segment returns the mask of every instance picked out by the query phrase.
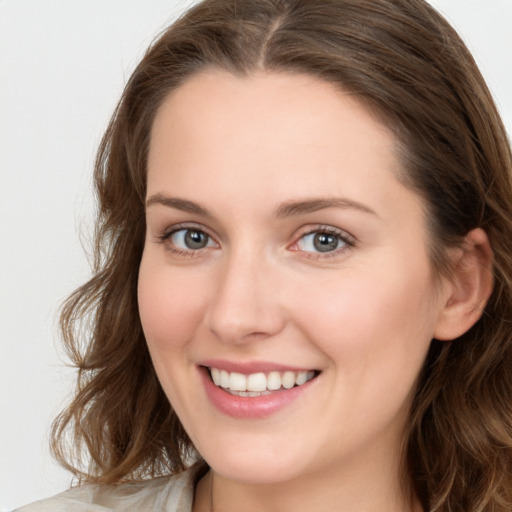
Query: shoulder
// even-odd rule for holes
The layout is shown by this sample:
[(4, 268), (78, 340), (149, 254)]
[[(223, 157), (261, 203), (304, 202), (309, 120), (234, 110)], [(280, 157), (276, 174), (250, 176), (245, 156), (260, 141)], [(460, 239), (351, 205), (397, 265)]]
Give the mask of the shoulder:
[(204, 464), (196, 464), (187, 470), (171, 477), (162, 477), (150, 480), (126, 483), (115, 486), (86, 485), (69, 489), (69, 490), (47, 499), (41, 500), (15, 510), (14, 512), (126, 512), (135, 510), (177, 512), (191, 512), (195, 486), (197, 480), (204, 471)]

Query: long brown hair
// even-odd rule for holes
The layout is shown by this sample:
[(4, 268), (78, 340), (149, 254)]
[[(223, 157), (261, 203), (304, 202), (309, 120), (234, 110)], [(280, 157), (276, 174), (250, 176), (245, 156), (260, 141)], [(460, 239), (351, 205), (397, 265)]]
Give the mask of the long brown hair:
[[(261, 70), (311, 74), (351, 92), (394, 132), (402, 167), (400, 180), (424, 198), (428, 207), (432, 266), (439, 274), (449, 272), (445, 249), (460, 242), (473, 227), (486, 229), (494, 254), (495, 289), (478, 324), (452, 343), (434, 340), (418, 382), (410, 419), (403, 473), (412, 482), (425, 508), (434, 511), (512, 511), (512, 182), (512, 158), (505, 131), (490, 94), (468, 50), (450, 25), (423, 0), (204, 0), (159, 36), (131, 76), (99, 149), (95, 170), (98, 210), (93, 278), (70, 296), (63, 309), (61, 320), (63, 338), (73, 363), (78, 369), (78, 384), (74, 399), (53, 425), (53, 448), (57, 458), (83, 480), (112, 484), (127, 479), (150, 477), (180, 471), (193, 448), (158, 382), (144, 340), (137, 308), (137, 277), (145, 236), (146, 161), (151, 127), (157, 109), (167, 95), (196, 72), (213, 67), (244, 75)], [(90, 455), (90, 464), (81, 463), (84, 450)]]

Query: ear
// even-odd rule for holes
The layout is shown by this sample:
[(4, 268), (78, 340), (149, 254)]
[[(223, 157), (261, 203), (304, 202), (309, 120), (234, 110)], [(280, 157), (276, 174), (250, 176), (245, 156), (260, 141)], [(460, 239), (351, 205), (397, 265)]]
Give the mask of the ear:
[(493, 253), (487, 235), (483, 229), (478, 228), (471, 231), (466, 235), (462, 247), (455, 252), (453, 264), (453, 273), (447, 280), (447, 291), (444, 306), (440, 313), (433, 336), (439, 340), (453, 340), (466, 332), (478, 321), (482, 314), (493, 289)]

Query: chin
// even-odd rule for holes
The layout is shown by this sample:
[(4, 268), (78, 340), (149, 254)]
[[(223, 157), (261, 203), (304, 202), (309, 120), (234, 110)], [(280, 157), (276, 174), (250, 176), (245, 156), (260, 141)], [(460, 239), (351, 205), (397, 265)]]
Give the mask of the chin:
[(227, 479), (250, 484), (271, 484), (283, 482), (290, 480), (298, 476), (301, 472), (301, 468), (300, 461), (290, 458), (285, 458), (278, 454), (270, 455), (267, 451), (256, 449), (249, 452), (243, 452), (234, 450), (230, 453), (213, 453), (205, 454), (205, 459), (214, 472)]

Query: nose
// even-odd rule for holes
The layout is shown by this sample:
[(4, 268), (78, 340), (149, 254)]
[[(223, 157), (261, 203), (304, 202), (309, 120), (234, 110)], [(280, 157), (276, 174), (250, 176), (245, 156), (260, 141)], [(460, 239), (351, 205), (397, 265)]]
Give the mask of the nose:
[(248, 251), (239, 251), (226, 257), (216, 277), (217, 282), (213, 292), (214, 296), (206, 312), (205, 321), (208, 329), (220, 340), (226, 343), (237, 344), (243, 344), (253, 340), (267, 338), (280, 332), (285, 324), (285, 313), (279, 302), (279, 288), (276, 270), (270, 262), (266, 262), (260, 255), (253, 254)]

